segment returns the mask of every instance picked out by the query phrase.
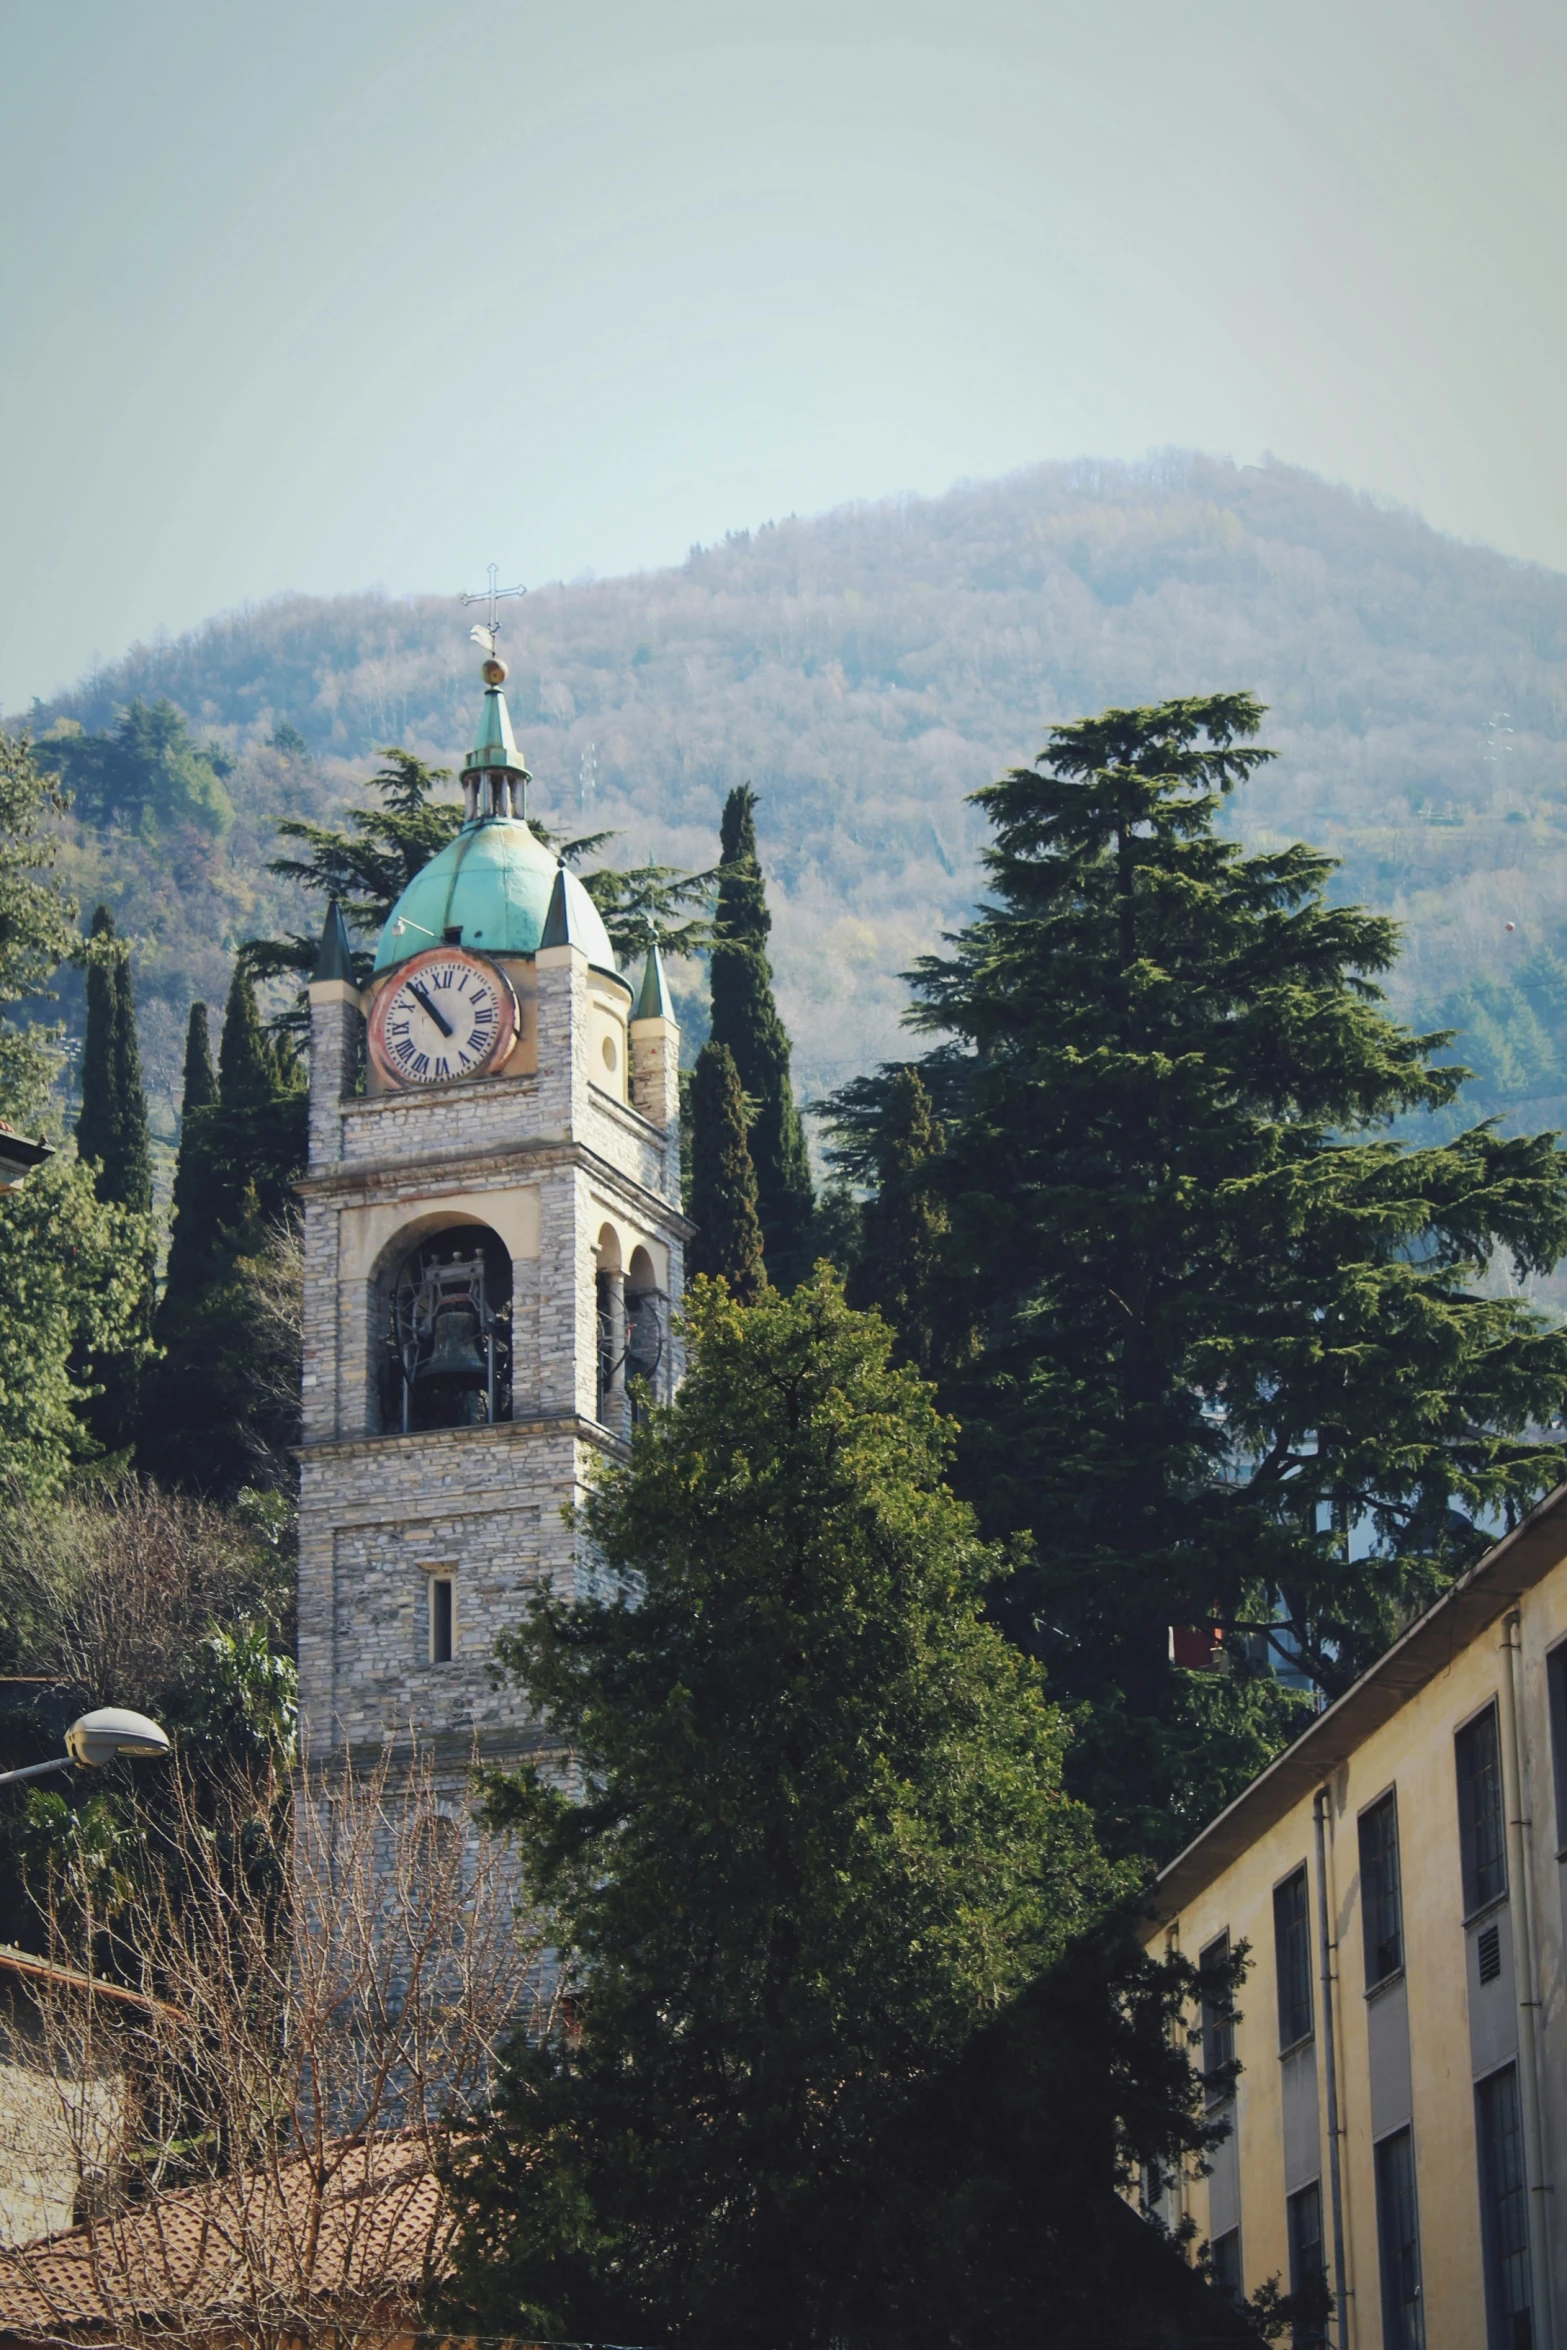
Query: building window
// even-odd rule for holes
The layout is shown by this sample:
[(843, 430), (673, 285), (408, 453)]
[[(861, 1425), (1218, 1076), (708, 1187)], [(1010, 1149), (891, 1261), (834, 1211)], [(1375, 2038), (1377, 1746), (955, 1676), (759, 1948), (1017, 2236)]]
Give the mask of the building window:
[(1327, 2341), (1325, 2326), (1329, 2308), (1326, 2262), (1323, 2240), (1320, 2183), (1315, 2181), (1287, 2198), (1290, 2295), (1297, 2306), (1292, 2325), (1292, 2340), (1296, 2350), (1322, 2350)]
[(1378, 2238), (1379, 2244), (1384, 2350), (1424, 2350), (1425, 2343), (1412, 2133), (1408, 2126), (1379, 2141), (1374, 2152)]
[(1458, 1733), (1455, 1740), (1464, 1907), (1466, 1916), (1507, 1893), (1503, 1791), (1496, 1707), (1494, 1703)]
[(1556, 1840), (1559, 1851), (1567, 1849), (1567, 1643), (1562, 1643), (1547, 1657), (1547, 1668), (1556, 1814)]
[(429, 1583), (429, 1610), (430, 1660), (433, 1665), (452, 1661), (454, 1644), (454, 1582), (448, 1577), (431, 1577)]
[(1477, 2136), (1490, 2350), (1532, 2350), (1533, 2338), (1528, 2225), (1528, 2193), (1516, 2065), (1510, 2064), (1476, 2085)]
[(1236, 2226), (1211, 2241), (1210, 2253), (1214, 2287), (1230, 2301), (1239, 2304), (1244, 2294), (1241, 2253), (1240, 2230)]
[(1210, 1942), (1199, 1955), (1199, 1982), (1201, 2011), (1202, 2069), (1208, 2105), (1219, 2103), (1232, 2093), (1235, 2070), (1235, 2047), (1229, 1935), (1227, 1930)]
[(1403, 1962), (1401, 1892), (1396, 1796), (1392, 1790), (1359, 1817), (1359, 1843), (1366, 1986), (1372, 1988), (1400, 1970)]
[(1287, 2049), (1312, 2034), (1313, 2012), (1309, 1905), (1306, 1870), (1304, 1865), (1275, 1889), (1273, 1900), (1279, 2016), (1279, 2040), (1281, 2049)]

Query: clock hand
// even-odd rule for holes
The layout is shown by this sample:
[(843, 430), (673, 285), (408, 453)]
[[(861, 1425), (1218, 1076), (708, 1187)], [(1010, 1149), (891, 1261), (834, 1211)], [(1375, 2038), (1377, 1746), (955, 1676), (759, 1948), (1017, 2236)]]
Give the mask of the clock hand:
[(421, 1005), (435, 1023), (444, 1037), (449, 1039), (455, 1034), (452, 1026), (437, 1007), (427, 992), (418, 981), (410, 981), (409, 991)]

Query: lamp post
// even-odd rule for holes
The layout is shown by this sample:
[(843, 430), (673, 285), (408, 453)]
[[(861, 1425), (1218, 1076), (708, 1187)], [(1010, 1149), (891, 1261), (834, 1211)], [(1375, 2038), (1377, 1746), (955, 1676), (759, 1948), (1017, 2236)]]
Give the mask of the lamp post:
[(160, 1726), (142, 1714), (120, 1707), (103, 1707), (79, 1717), (66, 1732), (66, 1754), (31, 1766), (0, 1772), (0, 1785), (27, 1780), (62, 1769), (100, 1767), (120, 1757), (147, 1758), (165, 1755), (169, 1750), (169, 1738)]

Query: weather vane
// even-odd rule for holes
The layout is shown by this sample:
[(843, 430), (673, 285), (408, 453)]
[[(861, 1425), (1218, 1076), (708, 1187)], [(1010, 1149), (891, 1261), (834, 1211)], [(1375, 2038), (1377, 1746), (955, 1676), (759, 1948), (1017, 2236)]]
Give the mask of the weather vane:
[(528, 591), (521, 585), (502, 589), (497, 586), (498, 566), (493, 562), (488, 565), (489, 585), (486, 591), (462, 594), (460, 600), (464, 607), (487, 601), (488, 609), (487, 623), (475, 625), (470, 631), (471, 640), (480, 646), (491, 658), (495, 657), (499, 626), (497, 607), (499, 601), (514, 597), (520, 598)]

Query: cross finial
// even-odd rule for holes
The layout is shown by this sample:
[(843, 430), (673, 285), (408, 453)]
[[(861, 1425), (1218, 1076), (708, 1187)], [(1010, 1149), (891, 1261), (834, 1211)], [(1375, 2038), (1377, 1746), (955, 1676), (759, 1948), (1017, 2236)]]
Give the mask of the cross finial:
[(498, 602), (508, 598), (524, 596), (527, 591), (523, 584), (503, 589), (497, 586), (498, 566), (493, 562), (488, 565), (489, 585), (486, 591), (462, 594), (460, 600), (465, 607), (481, 602), (488, 603), (487, 623), (475, 626), (470, 632), (471, 639), (493, 657), (499, 632)]

